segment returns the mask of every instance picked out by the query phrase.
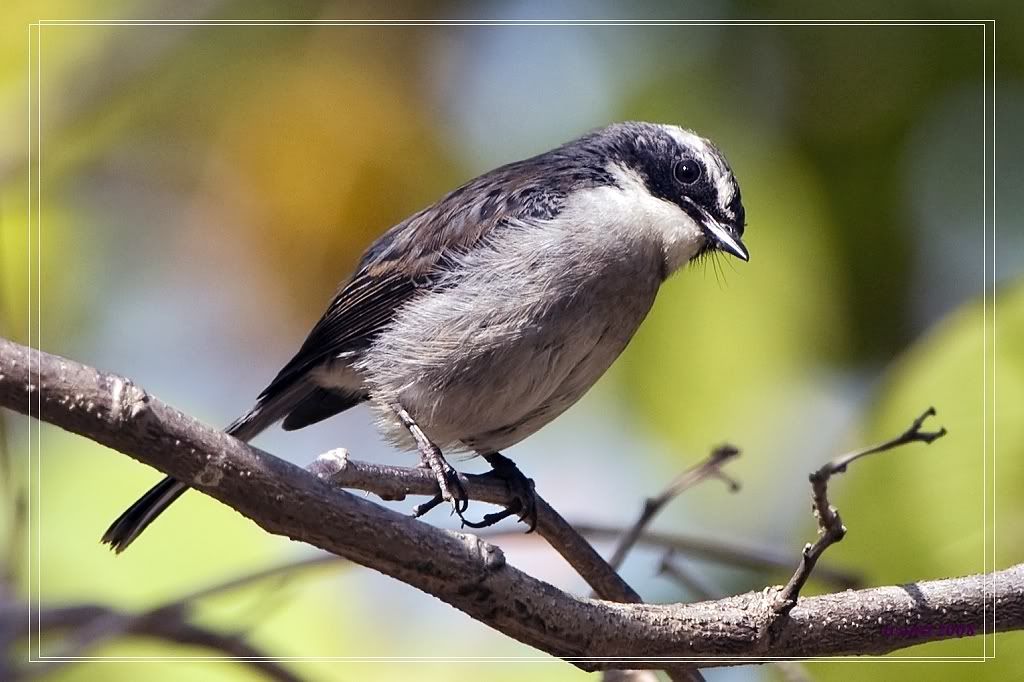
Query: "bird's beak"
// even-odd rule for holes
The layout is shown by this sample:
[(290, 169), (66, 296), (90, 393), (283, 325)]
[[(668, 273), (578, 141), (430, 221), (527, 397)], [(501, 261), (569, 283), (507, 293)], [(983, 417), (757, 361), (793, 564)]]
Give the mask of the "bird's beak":
[(704, 227), (710, 234), (715, 243), (715, 248), (727, 252), (744, 261), (749, 261), (749, 253), (746, 247), (744, 246), (735, 230), (723, 224), (710, 216), (706, 216), (704, 223)]

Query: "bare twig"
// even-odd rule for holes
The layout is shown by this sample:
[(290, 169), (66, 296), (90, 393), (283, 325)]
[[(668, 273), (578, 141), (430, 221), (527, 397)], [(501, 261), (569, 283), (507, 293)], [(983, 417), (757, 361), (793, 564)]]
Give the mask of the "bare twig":
[(689, 592), (698, 599), (709, 600), (723, 596), (720, 591), (709, 584), (707, 580), (698, 575), (692, 570), (674, 560), (674, 554), (670, 549), (662, 556), (657, 569), (658, 574), (668, 578)]
[[(748, 546), (738, 542), (645, 530), (636, 541), (638, 545), (675, 552), (686, 556), (758, 571), (783, 569), (789, 571), (792, 567), (792, 553), (765, 546)], [(818, 565), (814, 574), (814, 578), (842, 589), (850, 589), (863, 586), (863, 578), (854, 572), (825, 565)], [(585, 537), (593, 541), (613, 540), (622, 536), (624, 530), (620, 527), (578, 522), (573, 522), (573, 526)], [(496, 533), (485, 537), (493, 538), (506, 537), (510, 533)], [(530, 536), (522, 536), (525, 542)]]
[[(101, 373), (78, 363), (0, 340), (0, 406), (32, 415), (130, 455), (231, 506), (269, 532), (304, 541), (381, 572), (432, 595), (502, 633), (587, 670), (628, 667), (662, 669), (669, 660), (700, 661), (703, 666), (748, 664), (773, 658), (887, 653), (906, 646), (963, 635), (935, 626), (919, 639), (894, 637), (879, 628), (896, 623), (975, 624), (979, 635), (986, 618), (996, 631), (1024, 630), (1024, 565), (980, 575), (803, 598), (780, 624), (772, 590), (693, 604), (627, 604), (574, 597), (507, 564), (501, 550), (475, 536), (439, 529), (341, 490), (301, 469), (188, 417), (119, 376)], [(993, 599), (1000, 607), (992, 619)]]
[(848, 465), (865, 456), (886, 451), (909, 443), (918, 442), (929, 444), (948, 433), (944, 427), (935, 432), (920, 431), (925, 419), (936, 414), (934, 407), (930, 407), (912, 423), (911, 427), (898, 436), (875, 446), (841, 456), (827, 463), (809, 476), (812, 489), (812, 508), (819, 524), (819, 536), (815, 543), (805, 545), (799, 566), (790, 580), (778, 595), (777, 608), (780, 614), (785, 614), (795, 605), (800, 592), (814, 568), (817, 561), (826, 549), (844, 538), (846, 531), (837, 509), (830, 505), (827, 496), (827, 485), (832, 475), (845, 472)]
[(682, 472), (656, 497), (646, 499), (640, 515), (634, 525), (623, 534), (609, 562), (613, 569), (618, 569), (628, 553), (633, 547), (642, 533), (658, 513), (673, 499), (686, 490), (709, 478), (718, 478), (728, 483), (731, 493), (739, 490), (739, 483), (721, 471), (721, 467), (728, 461), (739, 455), (739, 450), (732, 445), (726, 444), (714, 449), (708, 458)]

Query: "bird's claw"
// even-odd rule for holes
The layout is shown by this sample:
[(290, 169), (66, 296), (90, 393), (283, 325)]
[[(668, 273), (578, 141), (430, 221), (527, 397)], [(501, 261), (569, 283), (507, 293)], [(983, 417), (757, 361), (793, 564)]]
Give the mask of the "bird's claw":
[(440, 492), (426, 502), (416, 506), (413, 510), (413, 517), (418, 518), (444, 502), (450, 502), (452, 506), (452, 512), (464, 521), (463, 514), (468, 510), (469, 497), (459, 477), (458, 472), (442, 459), (435, 467), (430, 463), (426, 464), (434, 474)]
[(510, 516), (517, 515), (518, 519), (528, 525), (527, 533), (535, 531), (538, 517), (537, 508), (537, 498), (534, 487), (534, 481), (524, 475), (512, 461), (502, 455), (493, 455), (487, 459), (492, 465), (492, 471), (477, 476), (477, 478), (497, 479), (505, 483), (510, 493), (510, 500), (505, 509), (500, 512), (488, 514), (479, 522), (472, 522), (462, 518), (463, 525), (476, 529), (489, 527)]

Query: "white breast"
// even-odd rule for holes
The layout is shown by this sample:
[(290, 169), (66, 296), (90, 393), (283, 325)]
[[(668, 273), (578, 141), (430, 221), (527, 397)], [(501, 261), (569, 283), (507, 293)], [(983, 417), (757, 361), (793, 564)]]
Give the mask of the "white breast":
[(644, 239), (660, 244), (668, 273), (674, 272), (694, 257), (706, 240), (704, 233), (694, 220), (675, 203), (654, 197), (647, 189), (639, 175), (635, 171), (613, 163), (610, 169), (622, 188), (601, 188), (597, 193), (602, 195), (596, 198), (598, 204), (608, 206), (608, 211), (618, 214), (624, 228), (636, 233), (638, 239)]
[(658, 222), (664, 219), (661, 206), (635, 203), (620, 189), (602, 188), (578, 193), (556, 220), (544, 224), (501, 227), (487, 244), (462, 257), (447, 285), (406, 305), (355, 368), (364, 376), (381, 416), (381, 429), (395, 443), (411, 449), (411, 440), (390, 413), (387, 403), (398, 400), (442, 449), (501, 450), (523, 439), (576, 403), (619, 355), (649, 310), (661, 281), (667, 253)]

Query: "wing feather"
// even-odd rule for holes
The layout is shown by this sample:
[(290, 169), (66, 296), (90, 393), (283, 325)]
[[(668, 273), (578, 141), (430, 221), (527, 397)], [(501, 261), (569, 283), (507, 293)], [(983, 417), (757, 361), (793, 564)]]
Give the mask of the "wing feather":
[(324, 315), (315, 325), (297, 353), (284, 367), (260, 396), (264, 400), (305, 378), (311, 370), (330, 360), (366, 349), (392, 320), (397, 310), (418, 296), (438, 286), (457, 254), (470, 248), (493, 232), (509, 224), (551, 219), (561, 211), (568, 193), (577, 188), (610, 182), (606, 172), (582, 170), (559, 149), (540, 156), (507, 165), (477, 178), (450, 193), (433, 205), (417, 213), (391, 228), (367, 249), (351, 279), (339, 289)]

